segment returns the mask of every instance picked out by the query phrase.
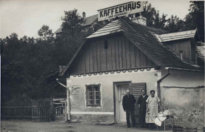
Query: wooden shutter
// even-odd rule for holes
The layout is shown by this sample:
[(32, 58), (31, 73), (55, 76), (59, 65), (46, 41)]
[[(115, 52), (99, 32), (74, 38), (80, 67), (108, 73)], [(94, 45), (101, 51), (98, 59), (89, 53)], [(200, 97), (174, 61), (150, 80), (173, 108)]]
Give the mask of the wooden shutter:
[(141, 94), (141, 89), (144, 89), (146, 92), (146, 83), (130, 83), (129, 88), (131, 95), (132, 93), (137, 100), (138, 98)]

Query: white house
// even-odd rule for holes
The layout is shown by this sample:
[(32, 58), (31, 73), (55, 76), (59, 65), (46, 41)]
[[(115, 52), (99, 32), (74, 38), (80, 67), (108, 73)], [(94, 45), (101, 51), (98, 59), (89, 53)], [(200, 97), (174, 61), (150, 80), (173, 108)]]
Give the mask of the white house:
[[(173, 33), (167, 33), (159, 29), (152, 28), (145, 25), (146, 23), (137, 24), (134, 17), (132, 22), (129, 18), (121, 17), (112, 21), (86, 38), (86, 42), (79, 48), (61, 74), (67, 79), (67, 85), (71, 89), (66, 93), (70, 95), (67, 100), (67, 114), (71, 114), (71, 120), (77, 120), (93, 122), (114, 122), (116, 123), (125, 122), (125, 113), (122, 108), (122, 98), (125, 93), (126, 89), (129, 89), (136, 99), (139, 97), (141, 89), (146, 89), (148, 96), (150, 90), (155, 90), (160, 98), (161, 100), (161, 107), (170, 109), (175, 115), (179, 117), (186, 113), (186, 111), (193, 112), (197, 107), (199, 121), (203, 120), (203, 116), (204, 105), (203, 101), (204, 91), (204, 74), (203, 67), (200, 67), (197, 62), (196, 42), (194, 40), (195, 30)], [(138, 107), (136, 107), (136, 119), (138, 119)]]

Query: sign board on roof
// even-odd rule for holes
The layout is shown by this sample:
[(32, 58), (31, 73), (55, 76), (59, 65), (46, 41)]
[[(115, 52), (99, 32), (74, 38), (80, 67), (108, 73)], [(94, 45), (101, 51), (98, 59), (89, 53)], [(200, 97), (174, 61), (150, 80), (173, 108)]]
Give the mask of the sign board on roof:
[(127, 16), (131, 14), (139, 13), (143, 11), (144, 3), (146, 2), (140, 1), (131, 1), (126, 3), (125, 3), (102, 9), (98, 10), (98, 21), (101, 21), (111, 19), (117, 17)]

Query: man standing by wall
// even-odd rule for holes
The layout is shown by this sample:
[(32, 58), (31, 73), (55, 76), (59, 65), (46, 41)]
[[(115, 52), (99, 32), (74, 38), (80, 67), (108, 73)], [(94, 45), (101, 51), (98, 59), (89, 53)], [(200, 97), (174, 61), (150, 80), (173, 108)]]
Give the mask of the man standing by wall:
[(141, 126), (142, 127), (146, 127), (145, 121), (146, 111), (146, 101), (148, 97), (146, 94), (145, 89), (142, 89), (141, 92), (142, 95), (138, 98), (138, 102), (137, 102), (139, 105), (139, 122)]
[(134, 110), (135, 110), (134, 106), (136, 101), (133, 95), (131, 94), (130, 93), (128, 89), (126, 92), (126, 95), (123, 96), (123, 108), (126, 113), (127, 128), (128, 127), (132, 126), (130, 125), (130, 118), (132, 122), (132, 125), (134, 128), (136, 124), (135, 119)]

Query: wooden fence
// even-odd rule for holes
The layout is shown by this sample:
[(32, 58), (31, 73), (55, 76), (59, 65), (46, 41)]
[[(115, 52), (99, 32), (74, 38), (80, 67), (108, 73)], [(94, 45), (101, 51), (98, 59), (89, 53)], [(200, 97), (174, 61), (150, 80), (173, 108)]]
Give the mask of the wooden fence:
[(4, 119), (27, 119), (43, 121), (47, 121), (54, 120), (55, 116), (55, 111), (53, 111), (53, 108), (40, 107), (36, 106), (5, 106), (1, 108), (1, 118)]
[(2, 107), (1, 110), (1, 118), (4, 119), (30, 119), (32, 118), (31, 114), (32, 116), (32, 107), (28, 106), (5, 106), (7, 107)]

